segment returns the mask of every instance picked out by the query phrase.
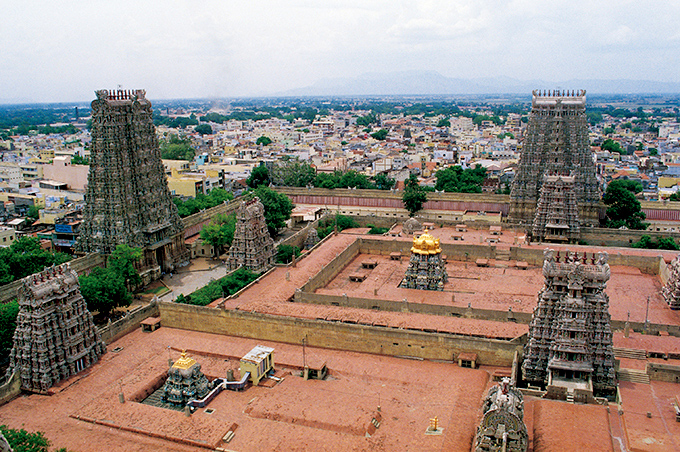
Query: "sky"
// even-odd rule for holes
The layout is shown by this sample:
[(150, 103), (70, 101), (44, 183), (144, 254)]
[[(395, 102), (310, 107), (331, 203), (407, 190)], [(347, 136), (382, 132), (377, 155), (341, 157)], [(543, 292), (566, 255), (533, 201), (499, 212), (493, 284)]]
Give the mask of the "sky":
[(146, 89), (148, 98), (159, 99), (252, 96), (269, 95), (308, 86), (322, 79), (359, 76), (365, 73), (428, 70), (453, 78), (509, 77), (521, 80), (622, 79), (680, 82), (680, 3), (676, 0), (633, 1), (457, 0), (433, 1), (365, 0), (265, 1), (195, 0), (191, 1), (55, 0), (0, 0), (0, 103), (23, 102), (71, 102), (92, 100), (96, 89)]

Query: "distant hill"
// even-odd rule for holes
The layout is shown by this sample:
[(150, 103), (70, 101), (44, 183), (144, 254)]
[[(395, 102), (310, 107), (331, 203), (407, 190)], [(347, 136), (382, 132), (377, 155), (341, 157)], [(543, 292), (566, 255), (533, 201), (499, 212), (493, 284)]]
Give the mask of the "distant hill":
[(639, 80), (624, 80), (575, 79), (557, 82), (541, 80), (522, 81), (508, 77), (480, 78), (466, 79), (446, 77), (435, 71), (405, 71), (388, 73), (368, 73), (352, 78), (342, 78), (322, 79), (310, 86), (276, 93), (275, 96), (339, 96), (356, 95), (360, 96), (381, 95), (438, 95), (483, 94), (528, 94), (534, 89), (586, 89), (589, 94), (645, 94), (649, 93), (668, 94), (680, 93), (680, 83)]

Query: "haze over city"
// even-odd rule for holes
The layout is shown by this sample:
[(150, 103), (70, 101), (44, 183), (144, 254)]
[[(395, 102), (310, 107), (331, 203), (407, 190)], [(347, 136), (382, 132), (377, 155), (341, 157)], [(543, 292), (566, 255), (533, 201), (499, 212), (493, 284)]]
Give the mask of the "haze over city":
[(88, 101), (96, 88), (145, 88), (153, 99), (285, 95), (324, 92), (306, 87), (332, 84), (335, 78), (353, 79), (373, 73), (382, 74), (409, 71), (429, 71), (430, 75), (466, 80), (490, 78), (483, 89), (503, 89), (497, 78), (509, 77), (528, 84), (550, 83), (554, 86), (573, 79), (612, 80), (644, 80), (674, 84), (680, 82), (677, 72), (680, 38), (680, 5), (670, 1), (656, 1), (653, 8), (643, 2), (559, 2), (517, 1), (423, 1), (225, 2), (149, 1), (133, 5), (126, 2), (4, 2), (0, 44), (3, 50), (3, 64), (0, 70), (0, 103)]

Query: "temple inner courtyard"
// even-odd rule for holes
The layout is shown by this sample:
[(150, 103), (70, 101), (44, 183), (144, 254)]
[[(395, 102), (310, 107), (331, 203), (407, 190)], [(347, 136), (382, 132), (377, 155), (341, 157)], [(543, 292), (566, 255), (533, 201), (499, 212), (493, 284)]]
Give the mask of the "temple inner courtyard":
[[(541, 255), (546, 247), (565, 254), (567, 249), (596, 254), (601, 247), (525, 244), (510, 230), (493, 237), (486, 231), (466, 231), (460, 241), (454, 228), (436, 228), (428, 232), (442, 241), (448, 278), (442, 291), (398, 288), (407, 268), (412, 236), (369, 236), (360, 228), (329, 237), (293, 264), (277, 266), (239, 293), (203, 308), (160, 302), (161, 328), (149, 334), (138, 329), (107, 345), (107, 353), (91, 368), (52, 387), (51, 395), (26, 394), (0, 407), (0, 420), (11, 427), (42, 431), (58, 446), (77, 451), (107, 448), (125, 451), (164, 450), (226, 450), (239, 451), (274, 450), (472, 450), (483, 398), (498, 378), (512, 374), (513, 350), (520, 351), (544, 280), (541, 264), (511, 259), (511, 252), (523, 256)], [(643, 382), (619, 381), (621, 403), (577, 404), (524, 395), (524, 415), (531, 451), (575, 450), (680, 450), (680, 423), (675, 422), (677, 383), (652, 380)], [(680, 365), (680, 342), (669, 334), (645, 335), (638, 331), (623, 332), (624, 321), (678, 327), (680, 312), (670, 310), (660, 294), (660, 276), (637, 265), (618, 265), (618, 261), (655, 258), (660, 252), (608, 247), (612, 275), (607, 285), (615, 350), (644, 350), (648, 357), (617, 356), (621, 368), (640, 375), (650, 363)], [(230, 369), (239, 380), (239, 359), (258, 344), (274, 348), (274, 376), (242, 391), (222, 391), (205, 407), (186, 417), (184, 412), (140, 403), (162, 385), (170, 364), (184, 351), (199, 363), (208, 379), (223, 378)], [(302, 379), (303, 365), (313, 368), (328, 367), (326, 380)], [(458, 366), (460, 354), (478, 355), (477, 369)], [(440, 435), (425, 434), (435, 415), (442, 430)], [(662, 252), (662, 258), (669, 263), (676, 253)], [(488, 257), (492, 245), (496, 255)]]

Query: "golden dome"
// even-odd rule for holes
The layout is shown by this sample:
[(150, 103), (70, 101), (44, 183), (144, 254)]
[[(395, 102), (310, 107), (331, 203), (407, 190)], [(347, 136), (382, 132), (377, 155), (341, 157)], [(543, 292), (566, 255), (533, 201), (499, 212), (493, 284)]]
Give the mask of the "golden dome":
[(185, 349), (182, 353), (180, 358), (174, 363), (172, 367), (174, 368), (183, 369), (188, 369), (195, 364), (196, 364), (196, 361), (192, 358), (187, 356), (186, 351)]
[(423, 255), (427, 254), (431, 255), (438, 254), (442, 252), (440, 245), (440, 240), (436, 238), (429, 234), (427, 228), (424, 233), (417, 237), (413, 241), (413, 246), (410, 252)]

